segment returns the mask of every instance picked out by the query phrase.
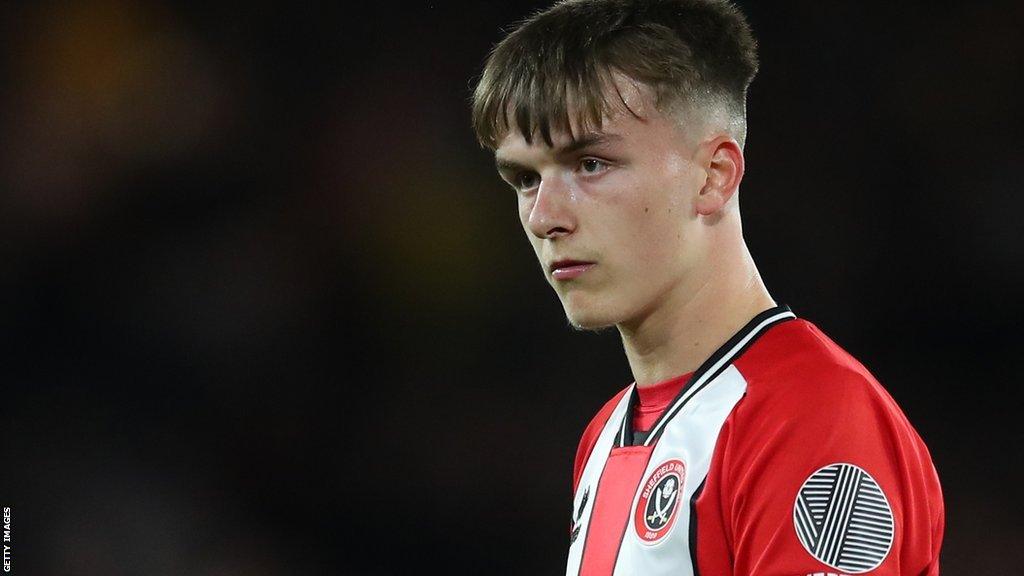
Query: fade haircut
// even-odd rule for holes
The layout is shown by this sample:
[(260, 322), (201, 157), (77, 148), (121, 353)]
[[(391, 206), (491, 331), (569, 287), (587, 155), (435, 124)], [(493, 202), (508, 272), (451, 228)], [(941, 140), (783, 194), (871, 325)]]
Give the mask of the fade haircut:
[[(602, 118), (620, 104), (635, 115), (612, 79), (616, 71), (653, 89), (656, 108), (665, 114), (683, 106), (695, 106), (724, 115), (730, 134), (743, 146), (746, 132), (745, 103), (747, 90), (758, 69), (757, 46), (744, 15), (729, 0), (564, 0), (524, 20), (491, 51), (472, 97), (472, 124), (481, 146), (494, 150), (511, 129), (517, 129), (530, 145), (537, 130), (548, 146), (553, 146), (552, 129), (572, 134), (573, 121), (583, 129), (601, 129)], [(619, 102), (609, 102), (608, 94), (617, 94)]]

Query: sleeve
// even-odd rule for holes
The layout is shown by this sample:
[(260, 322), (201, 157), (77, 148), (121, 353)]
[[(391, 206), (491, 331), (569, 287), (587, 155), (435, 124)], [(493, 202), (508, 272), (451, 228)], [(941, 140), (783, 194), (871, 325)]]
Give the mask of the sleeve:
[(727, 460), (723, 462), (722, 498), (731, 533), (734, 574), (749, 576), (791, 576), (849, 574), (937, 576), (945, 513), (938, 478), (926, 447), (893, 400), (869, 374), (845, 369), (831, 370), (812, 379), (800, 378), (807, 384), (781, 387), (753, 410), (740, 405), (731, 417), (735, 419)]

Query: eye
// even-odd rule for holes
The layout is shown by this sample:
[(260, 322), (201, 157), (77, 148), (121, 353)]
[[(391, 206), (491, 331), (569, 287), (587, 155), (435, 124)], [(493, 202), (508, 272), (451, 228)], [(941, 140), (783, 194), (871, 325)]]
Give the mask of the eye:
[(585, 158), (580, 161), (580, 170), (586, 174), (597, 174), (608, 168), (608, 164), (601, 160), (594, 158)]
[(514, 175), (512, 179), (512, 185), (518, 190), (522, 191), (531, 189), (540, 184), (540, 178), (538, 174), (534, 172), (519, 172)]

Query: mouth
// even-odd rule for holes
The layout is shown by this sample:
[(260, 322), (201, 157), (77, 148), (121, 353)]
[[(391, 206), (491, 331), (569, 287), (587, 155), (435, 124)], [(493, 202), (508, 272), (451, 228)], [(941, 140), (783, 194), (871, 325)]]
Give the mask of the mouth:
[(559, 280), (568, 280), (576, 278), (597, 264), (595, 262), (591, 262), (567, 259), (554, 261), (549, 267), (549, 271), (554, 279)]

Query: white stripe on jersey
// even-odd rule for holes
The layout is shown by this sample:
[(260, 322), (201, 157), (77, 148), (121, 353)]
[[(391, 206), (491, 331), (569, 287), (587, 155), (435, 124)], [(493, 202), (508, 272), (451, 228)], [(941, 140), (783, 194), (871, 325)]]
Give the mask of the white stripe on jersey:
[(591, 493), (586, 505), (590, 510), (583, 510), (583, 519), (579, 534), (570, 546), (567, 571), (567, 576), (577, 576), (582, 559), (582, 554), (588, 534), (591, 514), (596, 500), (597, 485), (611, 449), (614, 444), (619, 425), (625, 417), (633, 390), (632, 385), (626, 392), (610, 416), (593, 448), (592, 452), (585, 465), (574, 496), (573, 512), (578, 514), (584, 496), (589, 486)]
[[(668, 421), (663, 434), (654, 448), (647, 469), (640, 478), (648, 478), (664, 462), (674, 459), (682, 460), (686, 468), (681, 501), (676, 512), (677, 517), (670, 533), (653, 545), (643, 544), (631, 520), (624, 535), (614, 572), (616, 576), (636, 575), (653, 576), (665, 575), (682, 576), (693, 576), (693, 562), (690, 548), (691, 498), (706, 478), (719, 433), (727, 418), (746, 391), (746, 381), (735, 366), (730, 366), (691, 401), (686, 404), (675, 417)], [(631, 512), (636, 507), (643, 488), (642, 484), (634, 497)]]
[(694, 394), (700, 390), (704, 383), (715, 375), (722, 366), (732, 362), (736, 354), (754, 338), (760, 335), (762, 329), (767, 326), (784, 318), (792, 318), (796, 316), (790, 311), (786, 310), (765, 319), (753, 328), (715, 363), (702, 374), (699, 379), (688, 386), (688, 391), (679, 398), (666, 410), (665, 415), (649, 433), (643, 446), (649, 446), (651, 442), (655, 440), (660, 429), (674, 417), (674, 412)]
[[(686, 470), (676, 521), (669, 534), (654, 545), (643, 544), (633, 527), (632, 512), (636, 508), (643, 486), (641, 481), (633, 498), (630, 518), (621, 544), (614, 575), (659, 575), (692, 576), (692, 563), (689, 539), (690, 521), (690, 499), (706, 477), (720, 430), (729, 414), (746, 392), (746, 381), (734, 366), (729, 366), (669, 421), (661, 438), (654, 448), (646, 470), (640, 478), (647, 478), (666, 461), (677, 458), (685, 464)], [(582, 524), (580, 534), (570, 547), (566, 575), (578, 576), (600, 478), (629, 404), (632, 388), (625, 393), (606, 423), (584, 468), (574, 499), (574, 510), (579, 508), (584, 493), (589, 489), (591, 493), (587, 505), (591, 508), (585, 512), (586, 521)]]

